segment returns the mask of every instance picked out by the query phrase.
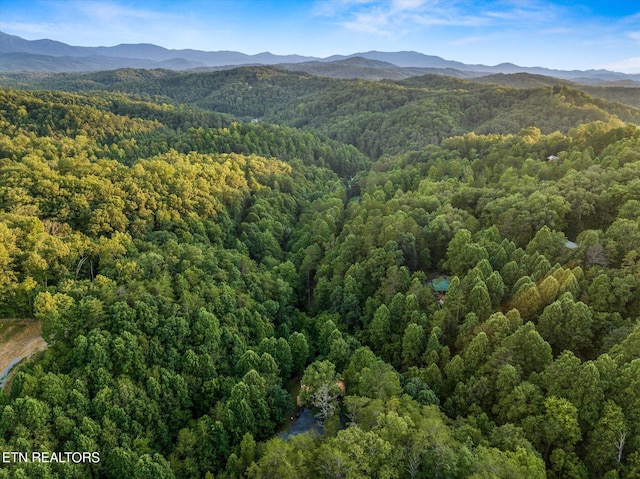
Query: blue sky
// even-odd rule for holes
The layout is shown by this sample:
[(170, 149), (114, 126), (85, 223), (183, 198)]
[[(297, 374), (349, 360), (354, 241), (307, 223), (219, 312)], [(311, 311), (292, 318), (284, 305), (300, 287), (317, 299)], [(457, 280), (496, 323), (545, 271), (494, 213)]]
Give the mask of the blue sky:
[(190, 48), (209, 51), (232, 50), (251, 54), (267, 51), (278, 54), (298, 54), (324, 57), (372, 50), (389, 51), (410, 50), (468, 63), (496, 64), (504, 62), (561, 69), (607, 68), (611, 70), (640, 73), (640, 2), (633, 0), (588, 1), (544, 0), (385, 0), (160, 0), (138, 1), (110, 0), (0, 0), (0, 30), (29, 39), (49, 38), (74, 45), (91, 46), (110, 46), (122, 43), (151, 43), (174, 49)]

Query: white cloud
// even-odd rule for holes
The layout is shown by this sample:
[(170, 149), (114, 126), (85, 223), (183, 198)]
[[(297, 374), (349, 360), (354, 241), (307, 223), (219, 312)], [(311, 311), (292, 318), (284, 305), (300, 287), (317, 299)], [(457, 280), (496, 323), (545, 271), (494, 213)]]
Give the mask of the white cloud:
[(351, 10), (359, 5), (372, 4), (377, 3), (371, 0), (321, 0), (316, 3), (311, 10), (314, 15), (320, 16), (333, 17), (341, 15), (345, 12)]
[(423, 4), (428, 3), (427, 0), (392, 0), (392, 4), (394, 8), (401, 9), (415, 9), (421, 7)]
[(519, 23), (525, 22), (530, 23), (546, 23), (561, 22), (563, 17), (567, 16), (570, 13), (561, 7), (555, 5), (549, 1), (529, 0), (508, 0), (502, 1), (494, 2), (491, 9), (486, 12), (486, 16), (501, 22), (510, 22), (515, 21)]
[(457, 0), (450, 1), (434, 0), (326, 0), (316, 4), (314, 14), (332, 18), (335, 23), (350, 30), (383, 35), (390, 35), (431, 26), (466, 27), (475, 27), (508, 26), (515, 21), (531, 23), (553, 23), (562, 17), (563, 10), (546, 1), (532, 0), (496, 0), (488, 2)]
[(48, 4), (49, 10), (46, 18), (42, 17), (29, 21), (2, 22), (2, 29), (8, 33), (13, 33), (27, 39), (51, 38), (72, 45), (95, 46), (108, 46), (118, 43), (155, 43), (161, 45), (167, 41), (167, 32), (172, 31), (176, 32), (170, 39), (174, 41), (184, 36), (183, 28), (174, 28), (185, 23), (183, 16), (136, 6), (144, 3), (137, 4), (133, 2), (126, 4), (111, 0), (97, 1), (71, 0), (63, 1), (50, 0)]
[(472, 36), (468, 37), (460, 38), (456, 40), (451, 42), (451, 45), (457, 46), (461, 46), (473, 44), (480, 43), (487, 40), (488, 37), (482, 36)]
[(99, 21), (111, 21), (113, 20), (124, 21), (128, 19), (137, 20), (150, 20), (159, 19), (167, 16), (157, 11), (139, 8), (135, 8), (111, 2), (91, 2), (80, 1), (73, 3), (71, 7), (90, 18)]
[(36, 23), (14, 22), (2, 22), (2, 30), (5, 32), (19, 32), (15, 35), (30, 39), (37, 39), (44, 38), (41, 36), (50, 36), (57, 35), (60, 31), (60, 25), (51, 23)]
[(564, 35), (578, 33), (580, 32), (577, 29), (565, 27), (553, 27), (551, 28), (542, 29), (538, 32), (543, 35)]
[(487, 24), (487, 20), (481, 15), (466, 14), (463, 9), (458, 6), (458, 2), (443, 2), (436, 0), (394, 0), (390, 1), (352, 0), (330, 0), (316, 4), (315, 14), (332, 18), (336, 24), (340, 25), (349, 30), (386, 36), (402, 34), (412, 29), (430, 26), (476, 26)]
[(616, 62), (603, 65), (603, 68), (616, 71), (620, 71), (628, 73), (640, 73), (640, 56), (638, 57), (633, 57), (621, 60)]

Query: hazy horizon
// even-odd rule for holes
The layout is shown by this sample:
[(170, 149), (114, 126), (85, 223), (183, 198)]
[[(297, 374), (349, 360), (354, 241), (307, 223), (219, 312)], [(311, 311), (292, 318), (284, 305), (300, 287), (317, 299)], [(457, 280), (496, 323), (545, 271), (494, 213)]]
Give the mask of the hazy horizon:
[(121, 0), (100, 1), (54, 0), (25, 1), (0, 0), (0, 31), (29, 40), (50, 39), (76, 46), (106, 46), (147, 43), (170, 49), (192, 49), (208, 51), (232, 50), (250, 54), (268, 52), (279, 55), (299, 55), (323, 58), (369, 51), (414, 51), (470, 64), (494, 65), (507, 62), (526, 67), (541, 67), (564, 70), (608, 69), (628, 73), (640, 73), (640, 6), (621, 1), (601, 2), (595, 0), (574, 2), (552, 0), (471, 1), (396, 0), (392, 1), (348, 0), (292, 1), (207, 1), (193, 0), (178, 2), (160, 0), (132, 3)]

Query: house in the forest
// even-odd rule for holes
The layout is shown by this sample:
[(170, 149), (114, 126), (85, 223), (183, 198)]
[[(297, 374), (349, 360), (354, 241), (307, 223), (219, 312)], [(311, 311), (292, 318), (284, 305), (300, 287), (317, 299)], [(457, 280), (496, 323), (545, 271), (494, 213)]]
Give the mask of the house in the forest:
[(578, 246), (578, 244), (574, 242), (567, 240), (566, 240), (564, 244), (565, 248), (570, 249), (576, 249)]
[(449, 282), (449, 278), (444, 276), (440, 276), (428, 281), (426, 285), (430, 285), (434, 292), (438, 297), (438, 303), (443, 304), (445, 297), (449, 290), (450, 283)]

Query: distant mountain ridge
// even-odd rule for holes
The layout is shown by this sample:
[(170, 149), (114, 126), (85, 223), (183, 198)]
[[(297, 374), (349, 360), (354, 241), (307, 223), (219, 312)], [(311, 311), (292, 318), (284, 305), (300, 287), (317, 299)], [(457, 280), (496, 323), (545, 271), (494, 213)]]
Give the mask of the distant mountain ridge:
[(526, 73), (542, 75), (594, 85), (610, 82), (632, 86), (640, 86), (640, 74), (627, 74), (605, 70), (557, 70), (540, 67), (522, 67), (508, 62), (493, 66), (477, 64), (467, 64), (413, 51), (389, 52), (373, 51), (319, 58), (297, 55), (277, 55), (267, 52), (251, 55), (233, 51), (203, 51), (190, 49), (174, 50), (151, 44), (122, 44), (110, 47), (93, 47), (73, 46), (50, 39), (30, 40), (0, 32), (0, 71), (11, 72), (47, 71), (58, 72), (86, 72), (124, 68), (163, 68), (175, 70), (232, 67), (243, 65), (279, 65), (289, 70), (299, 70), (314, 74), (342, 78), (401, 79), (428, 73), (436, 73), (463, 78), (470, 78), (495, 74)]
[[(122, 44), (111, 47), (92, 47), (72, 46), (59, 42), (47, 39), (30, 41), (17, 36), (0, 32), (0, 54), (20, 53), (34, 55), (43, 55), (52, 57), (87, 58), (106, 57), (117, 58), (124, 63), (123, 67), (135, 67), (129, 60), (138, 60), (146, 64), (157, 63), (156, 68), (167, 67), (162, 63), (179, 59), (186, 60), (190, 68), (204, 67), (233, 66), (249, 64), (263, 64), (268, 65), (316, 60), (316, 58), (297, 55), (274, 55), (268, 52), (252, 55), (231, 51), (208, 52), (190, 49), (178, 50), (172, 50), (152, 44)], [(0, 70), (9, 70), (3, 62), (0, 66)], [(95, 68), (88, 68), (87, 71), (95, 71)], [(124, 58), (130, 62), (123, 62)], [(108, 62), (113, 64), (113, 59)], [(80, 71), (75, 69), (68, 71)]]

